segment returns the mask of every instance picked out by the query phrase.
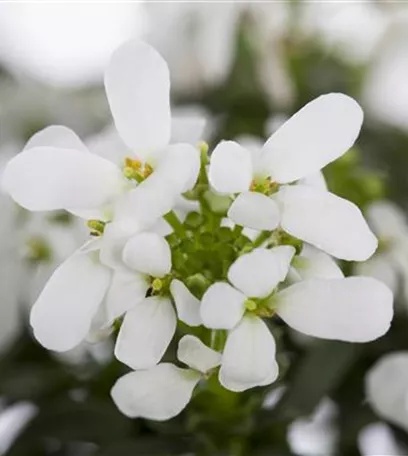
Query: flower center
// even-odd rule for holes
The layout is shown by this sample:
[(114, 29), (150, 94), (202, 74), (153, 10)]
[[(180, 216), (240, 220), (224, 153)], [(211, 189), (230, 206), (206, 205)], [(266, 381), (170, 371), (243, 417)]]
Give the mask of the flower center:
[(102, 236), (104, 232), (106, 224), (106, 222), (99, 220), (95, 219), (91, 219), (87, 221), (87, 225), (90, 230), (90, 234), (93, 236)]
[(130, 180), (134, 180), (138, 182), (141, 182), (151, 175), (153, 171), (153, 167), (147, 163), (142, 163), (141, 161), (127, 157), (124, 163), (123, 173), (126, 178)]
[(49, 245), (46, 240), (40, 237), (33, 237), (28, 239), (26, 243), (27, 251), (26, 256), (27, 260), (31, 263), (44, 262), (49, 262), (52, 258), (52, 251)]
[(251, 299), (247, 299), (244, 304), (246, 310), (251, 311), (255, 311), (257, 308), (257, 302), (255, 300)]
[(150, 293), (148, 293), (152, 296), (169, 296), (170, 292), (170, 284), (172, 280), (172, 276), (171, 275), (167, 275), (161, 278), (157, 277), (151, 277), (150, 282)]
[(251, 183), (250, 187), (250, 191), (251, 191), (263, 194), (267, 196), (269, 196), (276, 192), (279, 188), (279, 184), (276, 182), (272, 181), (270, 177), (265, 177), (263, 178), (255, 178)]

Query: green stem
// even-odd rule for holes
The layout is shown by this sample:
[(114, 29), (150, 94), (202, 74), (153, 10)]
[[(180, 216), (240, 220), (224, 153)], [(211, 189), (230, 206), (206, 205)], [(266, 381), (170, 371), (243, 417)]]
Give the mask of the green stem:
[(163, 217), (169, 224), (173, 229), (176, 234), (180, 236), (184, 236), (185, 232), (185, 230), (184, 226), (180, 221), (174, 211), (171, 211), (166, 214)]
[(269, 231), (262, 231), (255, 240), (254, 239), (253, 246), (254, 248), (258, 247), (271, 236)]

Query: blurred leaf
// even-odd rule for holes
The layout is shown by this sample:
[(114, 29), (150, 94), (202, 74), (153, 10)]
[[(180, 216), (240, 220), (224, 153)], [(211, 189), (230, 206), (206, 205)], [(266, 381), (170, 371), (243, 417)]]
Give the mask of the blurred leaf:
[(43, 407), (38, 414), (28, 425), (10, 450), (7, 456), (14, 456), (31, 455), (25, 451), (30, 447), (37, 448), (46, 447), (47, 441), (54, 441), (62, 443), (76, 442), (90, 442), (98, 444), (109, 444), (126, 439), (131, 431), (133, 422), (120, 414), (110, 402), (105, 403), (93, 401), (78, 403), (68, 400), (60, 400)]
[(283, 419), (294, 419), (300, 416), (306, 416), (311, 414), (320, 401), (332, 391), (343, 379), (351, 367), (358, 359), (361, 354), (363, 349), (361, 345), (354, 344), (336, 341), (319, 341), (308, 350), (304, 356), (294, 368), (289, 381), (289, 386), (273, 413), (278, 415)]

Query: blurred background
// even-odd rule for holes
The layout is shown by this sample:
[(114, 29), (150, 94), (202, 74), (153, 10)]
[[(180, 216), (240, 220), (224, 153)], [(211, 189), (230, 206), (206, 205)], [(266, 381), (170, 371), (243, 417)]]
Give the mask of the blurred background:
[[(48, 352), (32, 339), (27, 322), (28, 310), (51, 273), (86, 238), (86, 228), (65, 213), (30, 214), (15, 206), (8, 196), (0, 193), (0, 455), (17, 456), (251, 455), (290, 456), (391, 456), (408, 454), (408, 362), (404, 372), (390, 370), (375, 390), (396, 393), (381, 407), (367, 388), (367, 379), (375, 367), (394, 352), (408, 353), (408, 80), (408, 4), (403, 1), (309, 1), (291, 0), (264, 2), (58, 2), (50, 3), (0, 2), (0, 170), (12, 155), (19, 152), (33, 133), (53, 123), (69, 126), (85, 141), (98, 141), (111, 121), (103, 84), (103, 72), (112, 51), (129, 37), (141, 37), (157, 48), (170, 65), (172, 102), (175, 110), (207, 117), (206, 139), (212, 146), (219, 138), (258, 141), (267, 138), (284, 120), (313, 98), (328, 92), (343, 92), (357, 99), (365, 111), (364, 126), (356, 147), (324, 171), (330, 190), (359, 204), (380, 239), (380, 250), (365, 265), (344, 264), (345, 273), (373, 275), (388, 284), (396, 293), (396, 314), (391, 331), (378, 341), (363, 345), (310, 339), (279, 326), (281, 378), (268, 388), (259, 388), (237, 395), (212, 384), (198, 392), (189, 406), (179, 417), (163, 423), (127, 419), (115, 409), (108, 391), (125, 368), (113, 359), (111, 340), (84, 346), (61, 356)], [(387, 207), (380, 219), (373, 215), (377, 206)]]

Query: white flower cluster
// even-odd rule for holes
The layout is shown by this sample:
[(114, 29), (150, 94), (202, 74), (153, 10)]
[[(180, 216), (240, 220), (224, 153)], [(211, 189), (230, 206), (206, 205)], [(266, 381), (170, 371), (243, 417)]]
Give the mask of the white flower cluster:
[[(388, 330), (393, 312), (391, 291), (381, 282), (369, 277), (345, 277), (333, 258), (363, 262), (377, 249), (377, 242), (357, 206), (327, 191), (318, 172), (349, 149), (357, 137), (364, 117), (357, 102), (342, 94), (326, 94), (309, 103), (273, 134), (261, 149), (251, 151), (232, 141), (218, 143), (209, 158), (207, 145), (198, 146), (195, 134), (201, 122), (190, 121), (176, 129), (196, 145), (175, 138), (170, 110), (168, 65), (154, 49), (140, 41), (129, 41), (115, 52), (105, 73), (105, 86), (115, 125), (98, 140), (85, 145), (72, 131), (60, 126), (49, 127), (33, 136), (22, 152), (9, 161), (3, 176), (3, 187), (19, 205), (33, 211), (65, 210), (85, 219), (94, 237), (57, 268), (32, 308), (30, 321), (35, 335), (42, 345), (54, 351), (68, 351), (86, 340), (94, 340), (118, 330), (114, 355), (133, 370), (118, 380), (111, 393), (119, 409), (128, 416), (164, 420), (178, 414), (189, 401), (197, 383), (216, 373), (222, 386), (234, 392), (272, 383), (278, 377), (275, 340), (267, 324), (277, 317), (302, 333), (323, 338), (362, 342), (380, 337)], [(179, 339), (177, 357), (184, 367), (161, 361), (175, 335)]]

